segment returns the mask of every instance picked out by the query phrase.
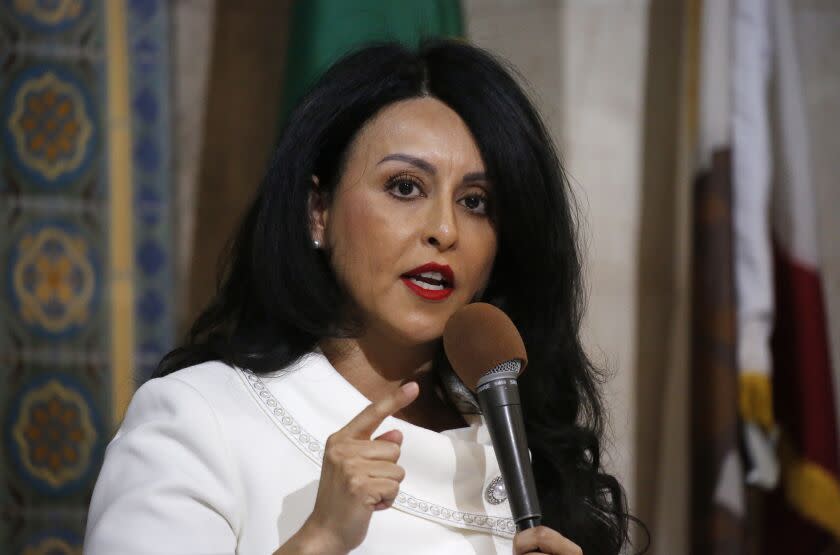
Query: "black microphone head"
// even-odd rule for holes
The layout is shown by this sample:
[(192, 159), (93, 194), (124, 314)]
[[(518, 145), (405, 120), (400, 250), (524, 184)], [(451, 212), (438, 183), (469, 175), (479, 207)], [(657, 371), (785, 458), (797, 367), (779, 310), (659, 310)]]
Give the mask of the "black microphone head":
[(513, 323), (507, 315), (495, 306), (485, 303), (472, 303), (461, 308), (452, 315), (446, 324), (443, 335), (444, 349), (452, 367), (463, 383), (474, 392), (481, 377), (489, 371), (507, 362), (519, 361), (519, 372), (524, 371), (527, 364), (527, 355), (521, 336)]

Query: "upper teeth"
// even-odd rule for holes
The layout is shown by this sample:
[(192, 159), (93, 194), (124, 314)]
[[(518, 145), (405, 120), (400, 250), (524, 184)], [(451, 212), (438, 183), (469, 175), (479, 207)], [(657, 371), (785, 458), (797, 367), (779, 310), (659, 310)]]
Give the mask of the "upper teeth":
[(420, 274), (420, 277), (422, 277), (439, 281), (443, 281), (443, 275), (439, 272), (424, 272)]

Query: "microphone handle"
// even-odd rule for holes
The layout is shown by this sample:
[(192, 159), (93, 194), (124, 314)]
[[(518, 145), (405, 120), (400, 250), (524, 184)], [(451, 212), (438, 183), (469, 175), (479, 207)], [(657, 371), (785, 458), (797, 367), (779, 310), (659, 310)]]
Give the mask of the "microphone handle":
[(498, 378), (484, 382), (477, 388), (477, 395), (488, 429), (506, 489), (513, 518), (519, 531), (539, 525), (542, 518), (528, 448), (517, 381), (515, 377), (501, 376)]

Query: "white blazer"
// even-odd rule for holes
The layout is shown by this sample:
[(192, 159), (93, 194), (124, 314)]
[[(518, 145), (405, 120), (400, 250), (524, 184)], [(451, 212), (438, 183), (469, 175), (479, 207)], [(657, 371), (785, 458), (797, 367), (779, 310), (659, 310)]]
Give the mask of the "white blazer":
[[(335, 370), (323, 354), (315, 352), (268, 378), (216, 362), (206, 362), (145, 383), (135, 394), (119, 431), (108, 447), (90, 505), (84, 552), (88, 555), (213, 554), (270, 555), (299, 529), (314, 506), (326, 438), (357, 415), (370, 402)], [(511, 553), (514, 528), (508, 503), (486, 493), (500, 473), (482, 417), (466, 414), (469, 427), (437, 433), (389, 416), (376, 434), (395, 428), (405, 434), (399, 464), (407, 471), (399, 495), (391, 509), (374, 512), (366, 538), (354, 554), (433, 554)]]

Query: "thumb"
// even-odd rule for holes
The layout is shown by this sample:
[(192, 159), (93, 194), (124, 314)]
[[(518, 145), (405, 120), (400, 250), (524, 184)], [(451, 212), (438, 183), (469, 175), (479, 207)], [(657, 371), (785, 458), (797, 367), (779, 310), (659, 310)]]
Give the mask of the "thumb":
[(392, 442), (401, 445), (403, 440), (403, 434), (398, 430), (390, 430), (372, 439), (377, 440), (382, 440)]

